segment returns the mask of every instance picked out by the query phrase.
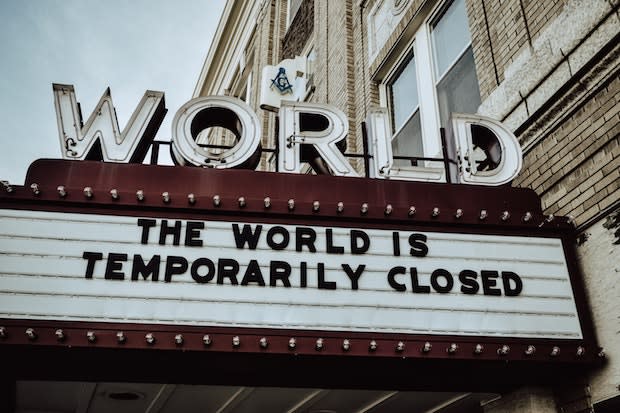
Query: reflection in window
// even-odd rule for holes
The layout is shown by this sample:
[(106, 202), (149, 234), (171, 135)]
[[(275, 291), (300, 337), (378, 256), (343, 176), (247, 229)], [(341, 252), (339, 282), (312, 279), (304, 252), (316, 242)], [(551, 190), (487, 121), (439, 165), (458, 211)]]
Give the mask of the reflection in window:
[(287, 24), (290, 26), (301, 5), (303, 1), (304, 0), (289, 0), (289, 4), (288, 17)]
[(316, 53), (314, 47), (312, 47), (306, 56), (307, 60), (306, 67), (306, 76), (307, 80), (306, 87), (309, 91), (314, 85), (314, 81), (316, 58)]
[[(393, 153), (397, 156), (423, 156), (423, 148), (420, 119), (417, 81), (416, 70), (416, 62), (412, 53), (405, 62), (399, 73), (389, 86), (390, 100), (393, 127), (396, 132), (392, 141)], [(395, 165), (411, 165), (410, 161), (397, 160)]]
[(441, 78), (449, 66), (451, 66), (459, 55), (470, 45), (471, 39), (467, 22), (464, 0), (456, 0), (449, 6), (432, 27), (433, 45), (435, 61), (436, 74), (437, 78)]
[(442, 126), (446, 127), (450, 120), (450, 113), (476, 113), (481, 102), (478, 82), (475, 70), (473, 53), (470, 46), (456, 63), (446, 74), (437, 85), (437, 93), (440, 115), (440, 121)]

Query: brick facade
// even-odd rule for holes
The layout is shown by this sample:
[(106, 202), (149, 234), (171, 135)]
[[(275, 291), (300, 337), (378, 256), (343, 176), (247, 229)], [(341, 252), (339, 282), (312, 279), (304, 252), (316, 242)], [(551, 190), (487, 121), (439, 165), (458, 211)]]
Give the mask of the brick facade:
[(616, 75), (600, 88), (594, 96), (580, 107), (563, 123), (559, 125), (542, 141), (525, 155), (523, 170), (514, 185), (530, 187), (541, 195), (544, 209), (549, 213), (575, 216), (578, 224), (584, 223), (620, 199), (620, 78)]
[[(618, 187), (619, 92), (618, 69), (620, 58), (617, 6), (598, 2), (591, 10), (578, 9), (579, 3), (574, 1), (524, 2), (520, 0), (494, 2), (480, 1), (468, 1), (475, 57), (483, 100), (481, 111), (509, 122), (522, 143), (524, 150), (524, 168), (513, 185), (533, 188), (542, 197), (543, 207), (547, 213), (575, 216), (577, 225), (589, 224), (595, 221), (620, 202)], [(497, 46), (507, 42), (514, 46), (517, 33), (530, 39), (508, 58)], [(495, 14), (507, 10), (514, 12), (516, 17), (509, 24), (489, 24)], [(556, 32), (566, 22), (574, 23), (584, 21), (584, 27), (576, 27), (565, 33)], [(547, 23), (542, 23), (536, 12), (544, 13)], [(535, 65), (547, 58), (549, 64)], [(522, 24), (523, 30), (517, 30), (517, 24)]]
[(545, 27), (559, 15), (566, 1), (562, 0), (537, 1), (525, 0), (504, 0), (498, 1), (476, 0), (467, 2), (468, 14), (474, 40), (474, 52), (476, 59), (481, 95), (484, 100), (505, 78), (505, 71), (520, 53), (531, 47)]
[(311, 38), (314, 28), (314, 0), (304, 0), (301, 5), (282, 40), (282, 59), (288, 59), (293, 58), (298, 55), (301, 55), (307, 43)]
[[(594, 2), (585, 7), (583, 2), (569, 0), (543, 2), (470, 0), (468, 6), (474, 51), (483, 102), (479, 111), (508, 123), (522, 144), (524, 153), (524, 166), (513, 186), (533, 188), (541, 197), (543, 208), (546, 214), (572, 215), (580, 233), (578, 253), (598, 338), (609, 354), (614, 355), (605, 367), (584, 380), (587, 391), (582, 397), (569, 397), (571, 390), (559, 391), (564, 396), (556, 401), (557, 411), (591, 412), (593, 407), (605, 403), (616, 403), (620, 393), (620, 364), (616, 359), (620, 353), (617, 280), (620, 247), (603, 225), (620, 207), (620, 62), (618, 2)], [(493, 412), (511, 411), (498, 407)], [(498, 13), (503, 16), (502, 24), (497, 19)]]

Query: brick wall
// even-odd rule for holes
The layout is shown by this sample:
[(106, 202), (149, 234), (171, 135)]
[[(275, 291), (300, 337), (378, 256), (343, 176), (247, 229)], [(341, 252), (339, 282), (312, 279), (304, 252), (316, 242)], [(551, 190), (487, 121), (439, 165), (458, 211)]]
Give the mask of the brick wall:
[[(372, 80), (368, 72), (369, 58), (368, 47), (367, 18), (369, 6), (363, 4), (359, 6), (354, 5), (353, 10), (353, 37), (355, 40), (353, 47), (354, 70), (356, 82), (356, 91), (354, 104), (356, 109), (354, 123), (357, 136), (361, 138), (357, 140), (355, 147), (350, 149), (358, 153), (363, 153), (362, 130), (362, 124), (366, 119), (369, 107), (379, 104), (379, 98), (378, 85)], [(363, 171), (363, 163), (360, 159), (357, 163), (358, 170)]]
[(618, 7), (606, 2), (593, 3), (587, 9), (576, 0), (553, 0), (542, 2), (519, 0), (466, 0), (483, 103), (478, 111), (482, 114), (501, 120), (514, 131), (524, 147), (524, 168), (513, 185), (533, 188), (540, 195), (546, 213), (575, 216), (578, 226), (598, 219), (607, 209), (620, 201), (619, 182), (619, 133), (620, 87), (618, 76), (620, 61)]
[(590, 384), (593, 401), (598, 402), (620, 395), (620, 364), (618, 360), (620, 349), (620, 285), (618, 281), (620, 274), (620, 244), (617, 244), (618, 238), (615, 234), (619, 227), (607, 225), (608, 219), (604, 219), (588, 228), (587, 232), (581, 238), (581, 242), (577, 249), (577, 254), (586, 286), (586, 292), (592, 315), (598, 341), (607, 355), (607, 362), (601, 367), (591, 372)]
[[(252, 105), (261, 120), (262, 136), (261, 143), (264, 148), (273, 148), (275, 145), (275, 138), (273, 134), (274, 126), (274, 117), (271, 113), (258, 109), (259, 93), (263, 67), (272, 64), (277, 61), (280, 48), (280, 44), (276, 39), (276, 33), (284, 30), (286, 14), (286, 1), (274, 0), (266, 1), (261, 9), (254, 34), (253, 44), (255, 45), (254, 51), (253, 72), (253, 98)], [(269, 153), (263, 153), (258, 168), (260, 170), (269, 170)]]
[[(468, 12), (472, 26), (474, 49), (483, 100), (480, 112), (504, 121), (513, 130), (524, 146), (523, 170), (512, 186), (530, 187), (540, 195), (545, 213), (574, 216), (581, 233), (577, 250), (599, 344), (608, 350), (609, 358), (604, 367), (592, 372), (589, 382), (593, 403), (619, 395), (620, 371), (618, 337), (620, 326), (617, 301), (620, 245), (615, 244), (614, 233), (605, 227), (607, 220), (620, 205), (620, 28), (617, 2), (591, 2), (586, 9), (577, 1), (522, 2), (528, 26), (522, 28), (531, 39), (515, 53), (503, 53), (493, 30), (486, 31), (482, 5), (509, 8), (509, 2), (496, 3), (486, 0), (468, 0)], [(503, 41), (517, 38), (515, 33), (507, 33)], [(567, 411), (581, 411), (572, 405)], [(505, 25), (504, 30), (518, 30)]]
[(548, 0), (544, 1), (530, 0), (467, 0), (467, 8), (470, 24), (474, 54), (476, 60), (481, 96), (484, 100), (504, 79), (506, 70), (520, 54), (532, 44), (544, 28), (558, 16), (567, 0)]
[(567, 120), (555, 128), (545, 139), (525, 155), (523, 171), (514, 183), (516, 186), (531, 187), (542, 197), (543, 207), (547, 213), (576, 216), (577, 224), (583, 224), (599, 213), (620, 200), (620, 78), (617, 74), (605, 84)]
[(333, 105), (343, 111), (349, 120), (349, 134), (347, 140), (347, 152), (355, 151), (357, 143), (357, 129), (355, 124), (356, 114), (356, 78), (354, 56), (354, 43), (353, 28), (354, 20), (352, 0), (333, 1), (323, 0), (315, 0), (315, 22), (314, 41), (316, 46), (315, 75), (315, 89), (313, 100), (317, 102)]
[(308, 41), (311, 37), (314, 29), (314, 0), (304, 0), (301, 5), (282, 40), (282, 59), (289, 59), (301, 54)]
[(547, 0), (543, 1), (535, 0), (521, 0), (523, 9), (525, 13), (525, 21), (528, 27), (529, 33), (533, 42), (546, 25), (560, 14), (567, 0)]
[(500, 79), (499, 72), (495, 63), (494, 53), (495, 53), (494, 47), (498, 47), (493, 42), (490, 33), (487, 29), (489, 24), (486, 4), (489, 0), (466, 0), (466, 7), (472, 40), (472, 47), (476, 64), (476, 71), (479, 82), (481, 98), (485, 99), (496, 86), (500, 84)]

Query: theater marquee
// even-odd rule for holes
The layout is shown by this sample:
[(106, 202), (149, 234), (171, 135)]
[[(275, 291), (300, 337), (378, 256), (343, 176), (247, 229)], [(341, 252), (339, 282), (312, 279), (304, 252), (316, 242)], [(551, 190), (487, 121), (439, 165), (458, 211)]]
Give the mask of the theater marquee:
[(2, 233), (15, 240), (4, 248), (0, 263), (5, 276), (0, 281), (2, 313), (61, 319), (213, 325), (220, 324), (267, 328), (292, 328), (325, 330), (563, 338), (582, 338), (561, 242), (556, 239), (372, 229), (261, 224), (220, 221), (175, 220), (50, 212), (2, 211)]
[(24, 187), (14, 187), (0, 195), (0, 309), (3, 342), (84, 346), (89, 345), (182, 348), (203, 351), (291, 352), (422, 357), (537, 359), (571, 361), (588, 360), (597, 353), (576, 272), (571, 243), (572, 225), (564, 218), (543, 217), (537, 196), (530, 190), (251, 172), (71, 161), (38, 161), (31, 167)]

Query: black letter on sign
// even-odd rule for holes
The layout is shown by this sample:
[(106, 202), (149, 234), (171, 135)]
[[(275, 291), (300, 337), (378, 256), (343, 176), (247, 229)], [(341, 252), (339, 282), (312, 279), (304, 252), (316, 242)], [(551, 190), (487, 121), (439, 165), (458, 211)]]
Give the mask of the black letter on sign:
[(200, 230), (204, 229), (205, 225), (204, 222), (188, 221), (186, 225), (185, 242), (185, 246), (202, 246), (203, 242), (200, 238)]
[(397, 267), (392, 268), (389, 272), (387, 276), (389, 285), (394, 289), (401, 292), (406, 291), (406, 287), (404, 284), (398, 283), (395, 279), (395, 275), (400, 274), (405, 274), (406, 272), (406, 268), (401, 266), (397, 266)]
[(336, 282), (330, 281), (325, 281), (325, 271), (324, 264), (322, 263), (318, 263), (317, 265), (318, 279), (318, 289), (322, 289), (335, 290), (337, 286)]
[(307, 286), (307, 263), (305, 262), (301, 262), (300, 265), (300, 287), (302, 288), (306, 288)]
[[(279, 226), (274, 226), (268, 230), (267, 237), (266, 241), (269, 247), (274, 250), (281, 250), (287, 247), (289, 242), (290, 238), (289, 232), (283, 227)], [(282, 237), (282, 241), (278, 243), (274, 240), (274, 235), (279, 233)]]
[(174, 226), (168, 226), (168, 220), (162, 220), (160, 229), (160, 233), (159, 244), (164, 246), (166, 242), (166, 237), (169, 235), (173, 235), (173, 245), (178, 246), (180, 242), (181, 230), (181, 225), (182, 225), (181, 221), (175, 221)]
[(344, 247), (342, 246), (334, 246), (333, 243), (333, 230), (331, 229), (326, 229), (326, 252), (332, 254), (344, 254)]
[(250, 225), (244, 224), (242, 231), (240, 233), (238, 224), (233, 224), (233, 232), (235, 240), (236, 246), (239, 249), (243, 249), (245, 244), (248, 244), (249, 249), (253, 250), (256, 249), (260, 234), (262, 230), (262, 225), (257, 225), (253, 234), (252, 229)]
[(476, 282), (477, 276), (477, 272), (470, 270), (464, 270), (459, 273), (459, 280), (461, 283), (461, 292), (465, 294), (475, 294), (479, 291), (480, 287), (477, 281)]
[(412, 283), (412, 292), (415, 293), (422, 293), (426, 294), (430, 293), (430, 288), (428, 285), (424, 285), (420, 286), (419, 283), (417, 269), (416, 267), (411, 267), (410, 270), (410, 275)]
[(177, 256), (168, 256), (166, 260), (165, 276), (164, 278), (165, 282), (171, 282), (172, 276), (184, 273), (188, 269), (188, 264), (187, 260), (183, 257)]
[[(351, 250), (352, 254), (363, 254), (368, 251), (370, 244), (370, 240), (368, 236), (365, 232), (358, 230), (350, 230), (351, 246)], [(362, 244), (360, 247), (358, 244), (358, 240), (362, 240)]]
[(86, 279), (92, 279), (93, 277), (94, 266), (96, 261), (100, 260), (104, 257), (102, 253), (88, 252), (84, 252), (83, 254), (83, 258), (88, 260), (87, 265), (85, 276)]
[(239, 270), (239, 266), (238, 262), (232, 259), (218, 259), (218, 265), (217, 284), (223, 284), (223, 278), (229, 278), (231, 285), (238, 285), (238, 282), (236, 276)]
[(399, 232), (393, 232), (392, 236), (393, 240), (393, 255), (396, 256), (400, 256), (400, 247)]
[(134, 281), (138, 280), (140, 273), (146, 281), (151, 274), (152, 276), (152, 281), (158, 281), (159, 270), (160, 264), (160, 255), (154, 255), (146, 266), (145, 263), (141, 255), (135, 254), (133, 257), (133, 263), (131, 279)]
[[(507, 296), (517, 296), (522, 292), (523, 284), (521, 279), (516, 273), (512, 272), (504, 271), (506, 272), (502, 272), (502, 278), (505, 294)], [(514, 282), (514, 289), (511, 285), (510, 281)]]
[[(454, 283), (453, 277), (450, 272), (444, 269), (436, 269), (431, 275), (431, 285), (436, 292), (443, 293), (448, 293), (452, 290)], [(445, 278), (446, 282), (443, 286), (437, 281), (439, 277)]]
[(358, 290), (358, 282), (365, 268), (365, 265), (359, 265), (355, 271), (354, 272), (348, 264), (342, 264), (342, 267), (351, 281), (351, 289), (354, 290)]
[(501, 290), (497, 288), (493, 288), (496, 286), (496, 279), (499, 275), (497, 271), (493, 271), (481, 270), (481, 276), (484, 295), (501, 296)]
[(147, 244), (148, 242), (148, 237), (150, 228), (154, 227), (156, 224), (156, 220), (152, 219), (138, 219), (137, 224), (142, 227), (141, 242), (141, 244)]
[[(190, 270), (192, 278), (198, 283), (206, 283), (210, 281), (214, 278), (215, 272), (215, 267), (213, 261), (207, 258), (199, 258), (193, 262)], [(207, 269), (206, 275), (199, 275), (198, 268), (204, 265)]]
[(265, 282), (263, 277), (259, 266), (256, 260), (251, 260), (249, 263), (241, 283), (242, 286), (246, 286), (249, 282), (257, 283), (261, 286), (265, 286)]
[(409, 239), (409, 243), (411, 247), (410, 252), (410, 256), (423, 257), (428, 254), (428, 246), (426, 245), (427, 237), (425, 234), (419, 234), (415, 233), (410, 235)]
[(127, 261), (127, 254), (123, 254), (109, 253), (108, 257), (105, 274), (105, 279), (124, 280), (124, 273), (120, 271), (122, 268), (122, 262)]
[(291, 286), (289, 279), (291, 272), (291, 266), (287, 263), (283, 261), (270, 261), (270, 286), (275, 287), (278, 280), (282, 281), (283, 285), (287, 288)]
[(316, 252), (316, 249), (314, 243), (316, 240), (316, 232), (312, 228), (302, 227), (296, 227), (296, 251), (301, 252), (304, 245), (308, 248), (309, 252)]

